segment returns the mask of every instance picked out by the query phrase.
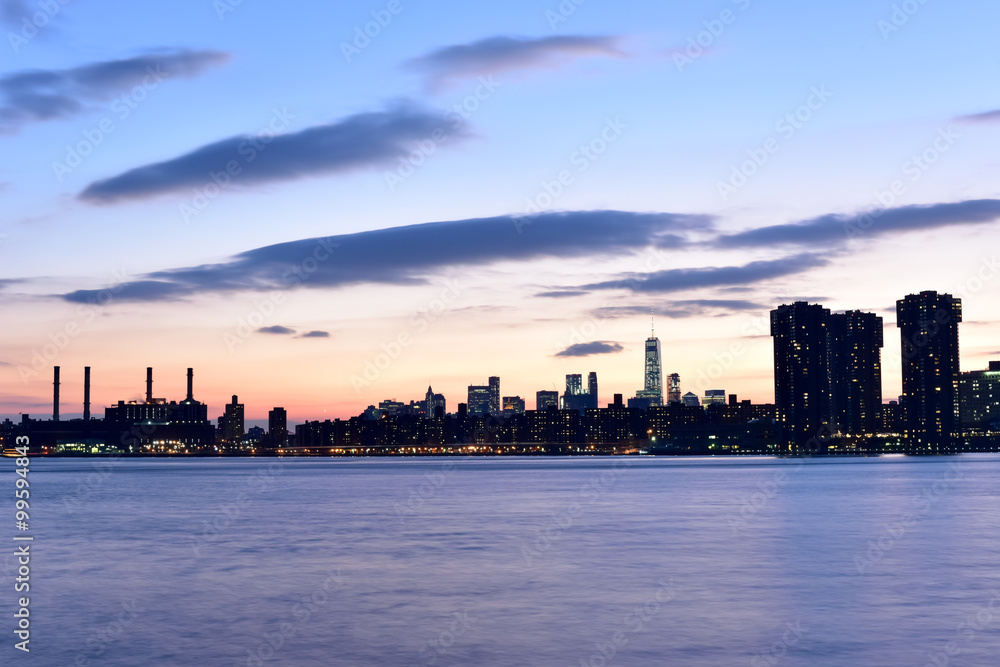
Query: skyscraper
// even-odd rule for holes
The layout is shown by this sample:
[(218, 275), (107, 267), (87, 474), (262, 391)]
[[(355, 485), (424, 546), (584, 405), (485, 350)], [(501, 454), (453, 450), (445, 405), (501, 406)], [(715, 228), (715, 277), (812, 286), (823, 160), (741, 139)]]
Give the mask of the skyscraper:
[(675, 404), (679, 404), (682, 402), (680, 384), (680, 376), (676, 373), (669, 374), (668, 383), (668, 403)]
[(566, 374), (566, 388), (562, 402), (562, 409), (578, 410), (581, 414), (586, 410), (597, 406), (597, 375), (594, 371), (588, 375), (588, 391), (583, 390), (582, 374)]
[(911, 447), (919, 451), (935, 452), (947, 449), (954, 445), (960, 424), (960, 413), (958, 383), (960, 372), (959, 339), (959, 324), (962, 320), (962, 304), (960, 299), (933, 291), (926, 291), (897, 301), (897, 325), (901, 330), (903, 387), (902, 406), (904, 418), (904, 431), (910, 440)]
[(444, 395), (434, 393), (432, 387), (428, 386), (427, 394), (425, 394), (424, 407), (424, 415), (429, 418), (434, 418), (439, 407), (442, 413), (446, 412), (446, 400)]
[(824, 307), (796, 301), (793, 305), (783, 305), (772, 311), (770, 326), (774, 349), (774, 375), (777, 422), (781, 443), (791, 451), (805, 452), (811, 439), (826, 434), (823, 427), (828, 427), (831, 421), (830, 384), (828, 358), (828, 320), (831, 312)]
[(655, 335), (655, 325), (651, 330), (651, 336), (645, 341), (644, 375), (644, 388), (637, 393), (637, 399), (649, 399), (649, 405), (654, 406), (663, 405), (662, 374), (660, 341)]
[(488, 378), (489, 391), (490, 395), (489, 410), (490, 415), (498, 416), (501, 412), (501, 401), (500, 378), (496, 376), (493, 376)]
[(884, 340), (882, 318), (873, 313), (866, 313), (859, 311), (849, 311), (842, 314), (832, 314), (829, 318), (829, 364), (831, 384), (832, 418), (840, 433), (854, 435), (874, 434), (882, 427), (882, 379), (881, 350)]
[(551, 406), (558, 408), (559, 402), (558, 391), (549, 391), (543, 390), (536, 392), (536, 410), (542, 411), (546, 410)]
[(481, 385), (477, 386), (468, 386), (468, 415), (486, 415), (491, 414), (492, 396), (492, 387), (488, 385), (484, 386)]

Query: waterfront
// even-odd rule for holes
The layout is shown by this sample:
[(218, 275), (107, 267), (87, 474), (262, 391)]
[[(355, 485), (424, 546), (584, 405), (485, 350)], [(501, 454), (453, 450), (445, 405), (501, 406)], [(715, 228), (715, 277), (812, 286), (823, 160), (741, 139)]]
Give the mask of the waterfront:
[[(925, 665), (944, 655), (954, 665), (992, 665), (1000, 651), (1000, 518), (994, 510), (1000, 495), (1000, 456), (968, 453), (962, 456), (811, 459), (602, 457), (367, 459), (32, 459), (32, 485), (32, 665), (155, 665), (627, 665)], [(4, 590), (12, 590), (10, 559), (0, 562)], [(6, 618), (15, 600), (10, 592), (0, 600)]]

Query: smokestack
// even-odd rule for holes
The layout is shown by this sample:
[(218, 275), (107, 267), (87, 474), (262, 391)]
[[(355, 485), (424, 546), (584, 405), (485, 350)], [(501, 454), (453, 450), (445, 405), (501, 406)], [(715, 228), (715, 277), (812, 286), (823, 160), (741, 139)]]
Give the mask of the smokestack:
[(187, 396), (186, 400), (189, 402), (193, 402), (193, 369), (188, 367), (187, 372)]
[(90, 367), (85, 367), (84, 372), (84, 411), (83, 418), (86, 422), (90, 420), (90, 391), (91, 369)]
[(146, 395), (146, 403), (150, 405), (153, 401), (153, 392), (152, 388), (153, 382), (153, 367), (147, 367), (147, 378), (146, 382), (147, 386)]
[(59, 411), (60, 403), (60, 366), (54, 366), (54, 380), (53, 384), (54, 388), (53, 399), (53, 421), (59, 421), (60, 419)]

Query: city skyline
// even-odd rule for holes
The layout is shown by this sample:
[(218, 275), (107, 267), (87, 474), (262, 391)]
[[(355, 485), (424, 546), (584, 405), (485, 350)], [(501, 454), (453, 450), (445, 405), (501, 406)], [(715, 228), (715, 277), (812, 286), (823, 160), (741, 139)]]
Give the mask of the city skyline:
[[(293, 419), (346, 418), (385, 398), (420, 398), (429, 384), (454, 403), (469, 383), (497, 374), (517, 380), (504, 395), (529, 397), (584, 367), (599, 374), (606, 395), (636, 391), (635, 356), (644, 354), (640, 321), (656, 310), (664, 373), (679, 373), (686, 393), (716, 357), (742, 351), (718, 384), (760, 403), (773, 399), (767, 312), (776, 303), (822, 302), (833, 311), (862, 310), (892, 323), (898, 295), (930, 288), (965, 300), (962, 370), (983, 369), (1000, 349), (1000, 269), (993, 251), (1000, 202), (994, 178), (1000, 104), (987, 85), (997, 64), (979, 50), (1000, 7), (978, 0), (953, 9), (926, 4), (900, 24), (891, 7), (854, 0), (809, 10), (796, 3), (725, 2), (725, 10), (691, 3), (574, 4), (572, 13), (544, 1), (482, 7), (473, 22), (460, 2), (414, 5), (301, 3), (297, 8), (181, 0), (168, 6), (118, 8), (115, 22), (83, 2), (64, 5), (40, 27), (14, 9), (2, 15), (5, 57), (0, 64), (0, 295), (9, 325), (0, 338), (0, 417), (48, 412), (51, 367), (94, 368), (94, 406), (141, 395), (141, 367), (161, 368), (172, 395), (183, 396), (183, 369), (198, 367), (204, 400), (218, 408), (237, 393), (257, 423), (279, 402)], [(884, 396), (903, 393), (898, 350), (884, 348)], [(951, 47), (936, 54), (924, 48), (944, 35)], [(66, 378), (66, 393), (81, 390), (76, 375)]]
[[(904, 404), (910, 395), (916, 407), (904, 418), (906, 432), (922, 441), (920, 433), (957, 434), (963, 425), (959, 411), (959, 377), (994, 372), (1000, 361), (990, 360), (987, 367), (961, 372), (958, 324), (962, 322), (962, 300), (951, 295), (926, 290), (897, 300), (903, 318), (893, 324), (872, 313), (855, 310), (833, 313), (822, 305), (799, 302), (780, 305), (770, 311), (770, 337), (773, 342), (773, 392), (771, 401), (751, 400), (755, 404), (774, 404), (777, 408), (777, 425), (788, 424), (785, 443), (794, 450), (831, 424), (853, 434), (874, 434), (883, 429), (883, 406)], [(363, 410), (337, 419), (369, 415), (373, 411), (392, 415), (400, 411), (434, 417), (439, 407), (441, 415), (500, 416), (516, 405), (515, 415), (527, 410), (527, 399), (501, 390), (501, 376), (490, 376), (487, 385), (467, 385), (462, 401), (452, 401), (453, 410), (447, 410), (447, 396), (428, 387), (422, 400), (398, 401), (396, 395), (375, 400)], [(611, 404), (599, 396), (597, 372), (590, 371), (585, 390), (581, 373), (565, 375), (565, 392), (537, 390), (535, 410), (544, 410), (546, 405), (582, 413)], [(740, 353), (734, 347), (729, 358), (718, 356), (698, 380), (702, 386), (683, 395), (685, 405), (689, 396), (701, 407), (730, 402), (739, 394), (724, 387), (725, 370)], [(641, 409), (668, 404), (650, 393), (651, 367), (659, 371), (659, 343), (654, 327), (644, 345), (642, 364), (644, 387), (634, 392), (607, 392)], [(885, 328), (898, 328), (904, 390), (896, 396), (883, 396), (883, 353)], [(267, 418), (244, 417), (244, 406), (234, 394), (218, 419), (221, 436), (229, 442), (239, 436), (230, 431), (235, 417), (243, 434), (243, 422), (257, 426), (274, 424), (276, 410), (282, 423), (289, 423), (285, 407), (267, 407)], [(62, 367), (55, 366), (53, 384), (52, 421), (79, 419), (79, 413), (62, 411)], [(145, 399), (117, 400), (117, 407), (168, 404), (168, 399), (154, 397), (154, 367), (146, 367)], [(186, 397), (180, 406), (196, 403), (206, 420), (208, 405), (193, 399), (193, 368), (186, 369)], [(91, 366), (83, 368), (83, 419), (91, 413)], [(943, 404), (953, 406), (954, 414), (936, 427), (927, 426)], [(996, 397), (989, 393), (979, 396), (984, 414), (992, 414)], [(929, 384), (940, 387), (928, 397), (922, 388)], [(292, 417), (294, 422), (309, 423), (317, 419)], [(681, 381), (678, 373), (670, 373), (671, 382)]]

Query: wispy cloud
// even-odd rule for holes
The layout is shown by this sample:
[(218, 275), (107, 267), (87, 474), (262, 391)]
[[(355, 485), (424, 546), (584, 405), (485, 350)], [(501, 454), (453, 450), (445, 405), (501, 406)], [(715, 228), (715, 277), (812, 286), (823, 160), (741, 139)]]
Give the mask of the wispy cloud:
[(579, 290), (569, 290), (561, 291), (557, 290), (555, 291), (547, 291), (538, 293), (534, 296), (542, 298), (568, 298), (587, 295), (590, 292)]
[(1000, 110), (993, 110), (985, 112), (960, 116), (955, 119), (957, 122), (970, 123), (1000, 123)]
[(312, 339), (323, 338), (330, 338), (330, 333), (326, 331), (311, 331), (300, 335), (298, 338)]
[(814, 253), (803, 253), (774, 260), (757, 261), (738, 266), (672, 269), (646, 274), (627, 275), (617, 280), (585, 285), (582, 289), (593, 290), (626, 289), (640, 293), (669, 293), (697, 289), (752, 284), (772, 279), (800, 273), (829, 264), (827, 257)]
[(436, 91), (463, 80), (515, 70), (559, 68), (583, 57), (627, 57), (619, 47), (620, 37), (582, 36), (555, 36), (533, 39), (521, 39), (502, 36), (497, 36), (466, 44), (448, 46), (408, 61), (407, 66), (425, 76), (429, 90)]
[[(711, 299), (693, 299), (672, 301), (653, 309), (653, 314), (657, 317), (664, 317), (674, 319), (680, 319), (698, 316), (716, 316), (736, 313), (768, 310), (766, 306), (751, 301), (741, 300)], [(642, 306), (607, 306), (595, 310), (592, 314), (603, 319), (610, 318), (630, 318), (638, 316), (648, 316), (651, 308)]]
[[(292, 270), (317, 253), (327, 253), (304, 285), (321, 289), (364, 283), (403, 285), (424, 284), (444, 267), (482, 265), (505, 261), (526, 261), (545, 258), (606, 257), (631, 255), (651, 246), (682, 247), (686, 242), (686, 234), (712, 225), (710, 216), (658, 213), (647, 214), (615, 211), (589, 211), (540, 214), (518, 235), (514, 217), (508, 216), (414, 225), (278, 244), (244, 252), (222, 263), (152, 273), (135, 282), (124, 284), (116, 295), (115, 302), (172, 300), (197, 294), (241, 290), (271, 290), (300, 284)], [(87, 302), (95, 297), (96, 290), (81, 290), (62, 296), (71, 302)]]
[[(227, 164), (235, 160), (241, 167), (241, 173), (232, 179), (235, 187), (290, 180), (330, 173), (340, 173), (387, 164), (412, 150), (414, 142), (427, 138), (442, 125), (441, 115), (407, 104), (400, 104), (386, 111), (361, 113), (330, 124), (312, 127), (293, 133), (263, 138), (262, 148), (252, 161), (243, 158), (256, 137), (240, 135), (206, 145), (173, 159), (132, 169), (124, 173), (89, 185), (79, 196), (84, 201), (105, 204), (150, 197), (204, 185), (210, 172), (226, 172)], [(467, 133), (456, 131), (449, 136), (456, 141), (468, 137)]]
[(831, 214), (799, 222), (769, 226), (720, 237), (708, 242), (710, 246), (721, 248), (737, 248), (783, 246), (826, 247), (846, 245), (850, 239), (852, 230), (873, 237), (897, 233), (941, 228), (962, 225), (980, 225), (994, 222), (1000, 218), (1000, 200), (987, 199), (929, 205), (917, 205), (887, 209), (868, 218), (862, 218), (857, 215)]
[(0, 78), (0, 134), (16, 134), (25, 124), (70, 118), (89, 112), (94, 103), (105, 101), (131, 90), (138, 85), (152, 86), (175, 77), (194, 78), (210, 67), (223, 65), (231, 59), (228, 54), (211, 50), (192, 51), (183, 50), (94, 63), (74, 68), (61, 70), (28, 70), (11, 73)]
[(623, 351), (624, 347), (620, 343), (605, 341), (595, 341), (595, 342), (575, 344), (556, 354), (553, 356), (560, 357), (583, 357), (607, 354), (611, 354)]

